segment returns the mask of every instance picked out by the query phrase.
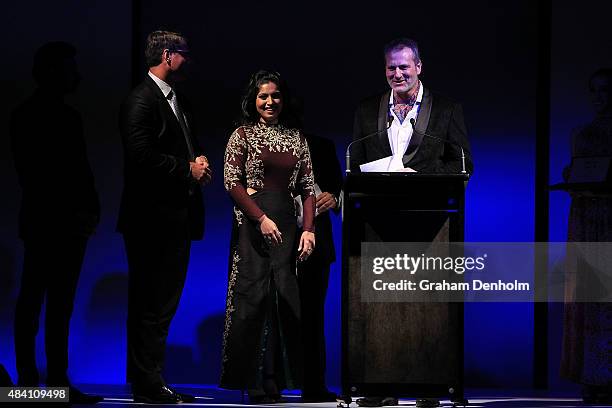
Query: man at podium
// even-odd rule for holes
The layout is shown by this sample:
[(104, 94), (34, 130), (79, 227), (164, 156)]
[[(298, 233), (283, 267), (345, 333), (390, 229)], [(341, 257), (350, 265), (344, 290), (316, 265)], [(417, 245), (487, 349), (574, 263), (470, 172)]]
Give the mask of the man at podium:
[(390, 89), (382, 94), (364, 100), (356, 109), (350, 163), (351, 171), (414, 171), (428, 173), (459, 173), (464, 171), (471, 175), (473, 168), (466, 129), (461, 105), (442, 95), (435, 93), (424, 87), (419, 78), (422, 66), (417, 43), (413, 39), (401, 38), (389, 42), (384, 48), (386, 76)]
[[(419, 78), (422, 66), (417, 43), (412, 39), (400, 38), (390, 42), (384, 48), (386, 78), (390, 89), (382, 94), (364, 100), (356, 109), (353, 141), (347, 152), (347, 167), (353, 172), (415, 172), (427, 174), (463, 174), (466, 181), (474, 169), (461, 105), (424, 87)], [(443, 391), (445, 384), (461, 383), (462, 361), (462, 308), (456, 305), (436, 304), (365, 304), (352, 302), (348, 307), (348, 332), (352, 333), (353, 341), (349, 341), (347, 357), (352, 363), (347, 371), (347, 384), (362, 384), (353, 387), (366, 397), (357, 400), (358, 406), (367, 407), (398, 405), (397, 395), (416, 394), (418, 407), (438, 407), (440, 392), (431, 390), (436, 387)], [(440, 202), (434, 206), (438, 211), (413, 211), (399, 203), (385, 203), (386, 215), (393, 214), (395, 227), (388, 229), (388, 219), (375, 216), (379, 208), (374, 194), (357, 200), (362, 202), (353, 210), (350, 192), (346, 211), (344, 232), (354, 237), (352, 242), (347, 242), (347, 264), (350, 298), (360, 285), (351, 276), (353, 262), (359, 262), (360, 252), (355, 241), (367, 242), (371, 241), (388, 242), (401, 241), (446, 242), (463, 239), (463, 216), (462, 205), (453, 213), (440, 211)], [(381, 315), (395, 321), (396, 326), (388, 331), (371, 332), (368, 325), (370, 321), (376, 321)], [(394, 356), (394, 360), (402, 363), (387, 362), (379, 363), (379, 352)], [(454, 401), (462, 401), (462, 390), (452, 391), (453, 387), (446, 387)], [(432, 320), (441, 322), (437, 328), (426, 322)], [(373, 387), (368, 391), (359, 388), (367, 383)], [(437, 353), (446, 357), (432, 358), (426, 357)], [(385, 383), (387, 387), (374, 387), (378, 383)], [(403, 339), (416, 338), (411, 344)], [(393, 342), (402, 342), (402, 346), (395, 347)], [(420, 337), (419, 332), (429, 334), (424, 338)], [(444, 351), (438, 349), (443, 344)]]

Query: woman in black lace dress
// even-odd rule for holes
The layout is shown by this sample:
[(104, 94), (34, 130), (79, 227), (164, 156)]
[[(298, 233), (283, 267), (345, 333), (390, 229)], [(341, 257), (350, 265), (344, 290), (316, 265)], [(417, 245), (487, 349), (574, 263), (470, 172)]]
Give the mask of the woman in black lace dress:
[[(248, 390), (251, 403), (271, 403), (280, 401), (280, 390), (287, 388), (299, 388), (301, 384), (300, 337), (299, 331), (300, 305), (295, 261), (307, 258), (314, 249), (314, 225), (315, 203), (313, 174), (308, 146), (302, 133), (297, 129), (291, 127), (288, 112), (283, 109), (288, 93), (278, 74), (265, 71), (260, 71), (253, 75), (243, 98), (242, 105), (243, 125), (234, 131), (227, 145), (224, 164), (224, 184), (235, 204), (231, 248), (222, 359), (221, 388)], [(300, 195), (304, 204), (304, 216), (302, 232), (298, 231), (293, 195)]]

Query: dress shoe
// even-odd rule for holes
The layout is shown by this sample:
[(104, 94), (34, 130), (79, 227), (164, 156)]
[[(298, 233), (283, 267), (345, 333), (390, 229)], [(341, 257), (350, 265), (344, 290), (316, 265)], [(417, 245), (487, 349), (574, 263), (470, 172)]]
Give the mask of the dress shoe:
[(267, 396), (273, 400), (275, 404), (276, 403), (285, 403), (288, 401), (284, 398), (283, 398), (281, 394), (268, 394)]
[(51, 379), (46, 382), (46, 387), (67, 387), (69, 391), (69, 402), (75, 404), (95, 404), (103, 401), (105, 399), (101, 396), (90, 394), (86, 394), (82, 392), (77, 388), (72, 385), (68, 379), (63, 379), (59, 380), (55, 379)]
[(247, 389), (249, 400), (252, 404), (269, 404), (282, 403), (287, 401), (277, 392), (275, 393), (266, 392), (262, 390), (258, 389)]
[(271, 396), (267, 395), (263, 394), (265, 395), (249, 395), (249, 401), (250, 403), (255, 405), (264, 404), (274, 404), (281, 401), (279, 401)]
[(432, 408), (439, 407), (440, 403), (439, 399), (433, 398), (422, 398), (416, 400), (416, 407), (423, 408)]
[(190, 394), (182, 393), (177, 393), (181, 399), (184, 403), (192, 403), (196, 401), (196, 397)]
[(338, 397), (335, 393), (331, 392), (326, 389), (315, 391), (303, 391), (301, 398), (302, 402), (308, 403), (327, 402), (333, 402), (337, 401)]
[(167, 386), (167, 388), (168, 388), (179, 396), (184, 403), (192, 403), (196, 401), (196, 397), (192, 395), (185, 393), (179, 392), (175, 389), (173, 387)]
[(101, 396), (89, 394), (85, 394), (73, 386), (69, 386), (69, 402), (75, 404), (95, 404), (103, 401), (105, 399)]
[(583, 402), (586, 404), (591, 404), (612, 405), (612, 387), (594, 386), (588, 385), (583, 386), (582, 395)]
[(13, 383), (10, 376), (6, 370), (3, 365), (0, 364), (0, 387), (12, 387)]
[(365, 407), (372, 407), (393, 406), (398, 406), (398, 399), (394, 397), (384, 397), (376, 396), (374, 397), (369, 397), (359, 398), (356, 402), (358, 406)]
[[(36, 378), (32, 377), (19, 376), (16, 385), (19, 387), (40, 387), (40, 383), (37, 376)], [(50, 386), (49, 384), (46, 385)]]
[(450, 402), (456, 407), (462, 406), (463, 407), (469, 405), (469, 400), (462, 396), (455, 396), (457, 397), (452, 397), (450, 398)]
[(175, 404), (182, 403), (183, 401), (178, 393), (164, 385), (161, 385), (145, 389), (137, 388), (133, 389), (134, 402), (139, 402), (153, 404)]

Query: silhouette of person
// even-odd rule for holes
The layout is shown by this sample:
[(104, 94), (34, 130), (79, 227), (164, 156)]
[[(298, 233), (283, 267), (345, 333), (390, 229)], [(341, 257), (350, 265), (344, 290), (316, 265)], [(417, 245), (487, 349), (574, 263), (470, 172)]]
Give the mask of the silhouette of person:
[[(585, 300), (580, 297), (584, 295), (583, 287), (589, 280), (590, 271), (586, 264), (578, 262), (568, 254), (568, 272), (565, 292), (569, 300), (565, 305), (563, 348), (561, 366), (561, 376), (575, 382), (583, 385), (583, 398), (586, 403), (612, 404), (612, 346), (610, 334), (612, 330), (612, 304), (597, 302), (573, 302), (572, 299)], [(612, 158), (612, 69), (606, 68), (594, 72), (589, 79), (589, 89), (591, 96), (591, 101), (596, 113), (594, 119), (588, 124), (575, 130), (572, 135), (572, 158), (589, 157)], [(612, 197), (608, 180), (607, 187), (600, 191), (571, 191), (572, 198), (568, 226), (568, 242), (612, 242)], [(569, 178), (569, 166), (564, 172), (564, 178)]]
[[(35, 343), (43, 301), (46, 297), (45, 342), (48, 386), (70, 386), (70, 401), (80, 403), (96, 403), (103, 398), (83, 394), (71, 385), (67, 374), (69, 326), (78, 281), (89, 235), (93, 233), (99, 218), (99, 203), (92, 172), (88, 161), (80, 113), (65, 103), (64, 96), (77, 90), (80, 79), (75, 58), (77, 49), (65, 42), (52, 42), (44, 45), (35, 52), (32, 74), (38, 86), (32, 95), (12, 112), (10, 120), (11, 146), (22, 195), (19, 219), (19, 234), (25, 249), (21, 284), (16, 306), (14, 328), (16, 360), (19, 386), (38, 386), (40, 381), (35, 356)], [(40, 155), (45, 157), (45, 167), (40, 164)]]

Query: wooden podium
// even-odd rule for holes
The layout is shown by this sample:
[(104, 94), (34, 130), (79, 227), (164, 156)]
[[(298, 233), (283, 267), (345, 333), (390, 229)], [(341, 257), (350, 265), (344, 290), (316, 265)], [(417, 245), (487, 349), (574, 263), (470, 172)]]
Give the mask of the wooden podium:
[(344, 192), (342, 277), (342, 383), (344, 395), (409, 397), (414, 398), (445, 398), (458, 399), (463, 397), (463, 303), (368, 303), (361, 299), (361, 242), (462, 242), (464, 238), (464, 194), (469, 175), (463, 174), (379, 173), (352, 173), (346, 178)]

